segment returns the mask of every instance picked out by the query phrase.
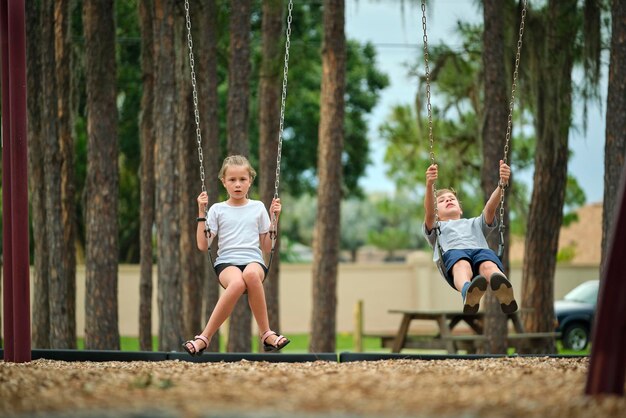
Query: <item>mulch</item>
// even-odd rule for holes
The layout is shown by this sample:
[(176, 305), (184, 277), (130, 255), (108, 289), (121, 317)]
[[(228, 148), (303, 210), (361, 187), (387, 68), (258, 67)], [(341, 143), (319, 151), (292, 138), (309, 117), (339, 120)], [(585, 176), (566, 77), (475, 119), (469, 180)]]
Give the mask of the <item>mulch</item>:
[(467, 360), (391, 360), (339, 363), (322, 361), (298, 363), (240, 361), (231, 363), (194, 363), (183, 361), (141, 362), (70, 362), (39, 360), (21, 364), (0, 362), (0, 416), (107, 416), (276, 417), (475, 417), (626, 417), (626, 398), (615, 396), (587, 397), (584, 393), (589, 358), (508, 357)]

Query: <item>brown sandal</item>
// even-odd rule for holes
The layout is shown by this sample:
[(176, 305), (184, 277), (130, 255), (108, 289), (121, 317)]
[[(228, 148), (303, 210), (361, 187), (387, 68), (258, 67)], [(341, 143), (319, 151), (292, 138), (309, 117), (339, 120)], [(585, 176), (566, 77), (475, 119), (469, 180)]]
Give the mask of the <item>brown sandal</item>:
[[(290, 343), (290, 340), (283, 336), (278, 334), (272, 330), (268, 330), (262, 335), (261, 340), (265, 352), (278, 352), (288, 344)], [(268, 337), (273, 335), (277, 336), (276, 337), (274, 344), (269, 344), (271, 343), (266, 342)]]
[[(208, 339), (202, 335), (196, 335), (193, 340), (189, 340), (185, 342), (182, 346), (190, 355), (194, 356), (198, 356), (202, 354), (204, 350), (208, 348), (209, 344), (209, 339)], [(200, 349), (196, 343), (197, 340), (201, 340), (205, 343), (204, 347)], [(189, 346), (190, 343), (193, 348), (193, 351)]]

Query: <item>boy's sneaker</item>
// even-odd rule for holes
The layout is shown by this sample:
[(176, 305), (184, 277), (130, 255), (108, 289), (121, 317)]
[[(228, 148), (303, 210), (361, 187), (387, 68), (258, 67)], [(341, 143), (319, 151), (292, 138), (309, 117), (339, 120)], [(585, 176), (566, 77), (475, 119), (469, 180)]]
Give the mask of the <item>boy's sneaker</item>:
[(502, 273), (493, 273), (490, 279), (490, 287), (500, 304), (502, 311), (506, 314), (510, 314), (515, 312), (518, 310), (518, 306), (515, 300), (511, 283)]
[(463, 296), (463, 314), (476, 314), (478, 311), (480, 306), (479, 304), (482, 297), (487, 289), (487, 280), (482, 275), (478, 275), (473, 278), (471, 282), (467, 288), (465, 293)]

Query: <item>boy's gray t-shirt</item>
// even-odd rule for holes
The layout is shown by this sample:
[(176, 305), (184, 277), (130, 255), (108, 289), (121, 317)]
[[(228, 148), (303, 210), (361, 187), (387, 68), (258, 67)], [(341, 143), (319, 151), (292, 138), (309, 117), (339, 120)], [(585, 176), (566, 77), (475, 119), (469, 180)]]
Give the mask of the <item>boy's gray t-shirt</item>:
[(211, 231), (217, 235), (218, 241), (218, 250), (215, 264), (228, 263), (236, 265), (246, 265), (252, 262), (257, 262), (265, 266), (258, 236), (268, 232), (270, 228), (270, 221), (268, 213), (261, 201), (249, 200), (247, 204), (242, 206), (231, 206), (224, 202), (220, 202), (211, 206), (208, 215), (208, 224)]
[[(483, 212), (479, 217), (469, 218), (463, 218), (456, 220), (444, 221), (440, 221), (440, 233), (439, 242), (443, 252), (452, 249), (490, 249), (485, 237), (489, 235), (498, 226), (498, 220), (496, 216), (492, 225), (488, 225), (484, 217)], [(421, 230), (431, 246), (434, 249), (437, 241), (437, 235), (434, 229), (428, 232), (424, 223)], [(439, 257), (438, 251), (434, 251), (433, 259), (436, 263)]]

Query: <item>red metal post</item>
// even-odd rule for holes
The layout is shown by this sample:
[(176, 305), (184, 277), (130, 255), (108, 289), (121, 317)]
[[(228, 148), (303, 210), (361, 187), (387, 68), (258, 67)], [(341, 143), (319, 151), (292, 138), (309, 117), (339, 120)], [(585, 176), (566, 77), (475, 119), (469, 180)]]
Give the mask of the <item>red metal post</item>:
[(626, 241), (626, 177), (626, 166), (624, 166), (621, 181), (621, 191), (617, 203), (611, 236), (609, 251), (605, 263), (602, 276), (591, 351), (591, 357), (585, 393), (589, 395), (608, 394), (624, 395), (624, 388), (626, 373)]
[(8, 9), (7, 0), (0, 0), (0, 40), (2, 55), (2, 128), (3, 154), (2, 158), (3, 170), (2, 174), (3, 224), (3, 317), (4, 339), (4, 361), (14, 361), (14, 346), (13, 323), (12, 248), (11, 239), (12, 235), (11, 210), (11, 160), (10, 119), (9, 89), (8, 26)]
[(29, 261), (28, 172), (27, 113), (26, 49), (25, 0), (11, 0), (8, 4), (9, 59), (10, 69), (9, 77), (11, 116), (11, 142), (12, 196), (11, 207), (13, 222), (12, 230), (13, 282), (13, 317), (15, 349), (14, 362), (31, 362), (30, 284)]
[[(30, 294), (29, 269), (27, 150), (26, 96), (25, 9), (24, 0), (1, 0), (0, 8), (2, 29), (3, 101), (3, 113), (7, 108), (8, 116), (8, 123), (3, 116), (3, 139), (4, 143), (3, 158), (3, 197), (5, 187), (10, 185), (9, 201), (3, 201), (3, 221), (7, 219), (10, 226), (9, 231), (4, 230), (3, 241), (6, 263), (8, 259), (7, 249), (9, 249), (11, 262), (8, 277), (5, 275), (5, 284), (10, 280), (10, 286), (5, 288), (4, 300), (11, 299), (11, 314), (3, 321), (9, 326), (10, 332), (7, 347), (11, 345), (12, 351), (4, 356), (7, 361), (26, 362), (31, 360)], [(5, 101), (5, 93), (8, 89), (8, 101)], [(5, 172), (9, 177), (7, 182), (4, 177)]]

